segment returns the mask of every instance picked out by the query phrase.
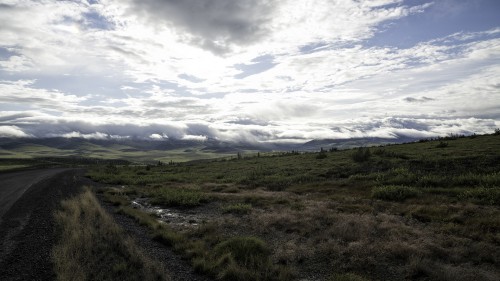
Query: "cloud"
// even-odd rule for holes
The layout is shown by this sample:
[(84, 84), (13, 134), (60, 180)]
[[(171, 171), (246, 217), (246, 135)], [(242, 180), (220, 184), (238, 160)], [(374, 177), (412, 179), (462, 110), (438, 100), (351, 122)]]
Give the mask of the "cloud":
[(31, 136), (22, 131), (19, 127), (15, 126), (0, 126), (0, 137), (31, 137)]
[(430, 98), (423, 96), (424, 97), (416, 98), (412, 97), (408, 97), (404, 98), (404, 101), (411, 103), (420, 103), (432, 101), (435, 99), (431, 98)]
[(56, 135), (54, 136), (58, 136), (66, 138), (75, 138), (94, 139), (109, 139), (110, 137), (110, 135), (104, 133), (98, 132), (87, 134), (83, 134), (79, 132), (73, 131), (74, 132), (66, 133), (65, 133), (61, 135)]
[(80, 97), (73, 95), (68, 95), (58, 91), (34, 88), (33, 84), (37, 81), (33, 80), (18, 80), (16, 81), (0, 81), (0, 103), (15, 104), (23, 104), (31, 108), (65, 110), (69, 110), (81, 102), (86, 100), (88, 97)]
[(180, 37), (186, 41), (210, 50), (215, 53), (221, 54), (230, 50), (232, 44), (245, 45), (253, 43), (266, 35), (268, 31), (265, 26), (266, 22), (270, 21), (271, 15), (278, 1), (260, 0), (256, 1), (244, 0), (240, 1), (224, 0), (209, 0), (205, 1), (189, 0), (180, 1), (172, 0), (148, 0), (144, 1), (132, 0), (131, 5), (128, 12), (146, 18), (151, 22), (159, 26), (173, 25), (178, 31)]
[(401, 135), (426, 136), (446, 134), (450, 132), (488, 132), (499, 125), (500, 116), (496, 105), (500, 103), (498, 75), (500, 59), (499, 27), (477, 32), (456, 32), (406, 47), (369, 45), (366, 41), (380, 35), (385, 28), (404, 19), (419, 20), (414, 15), (436, 10), (436, 4), (397, 0), (355, 1), (303, 0), (264, 1), (194, 0), (181, 1), (139, 0), (67, 1), (42, 1), (14, 1), (0, 7), (0, 125), (17, 134), (38, 137), (54, 136), (100, 138), (122, 137), (155, 139), (212, 138), (231, 141), (266, 142), (305, 141), (314, 138), (341, 138), (371, 136), (396, 137)]

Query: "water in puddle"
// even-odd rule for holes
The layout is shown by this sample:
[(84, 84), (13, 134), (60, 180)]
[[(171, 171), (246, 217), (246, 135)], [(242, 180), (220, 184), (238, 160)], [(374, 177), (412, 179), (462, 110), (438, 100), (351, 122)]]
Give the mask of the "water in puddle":
[(147, 198), (137, 198), (131, 202), (133, 208), (139, 209), (148, 213), (155, 215), (161, 223), (162, 222), (167, 223), (172, 226), (184, 228), (185, 227), (194, 227), (199, 225), (202, 221), (200, 214), (196, 214), (194, 211), (186, 210), (180, 210), (172, 208), (160, 208), (162, 207), (152, 205), (149, 203)]

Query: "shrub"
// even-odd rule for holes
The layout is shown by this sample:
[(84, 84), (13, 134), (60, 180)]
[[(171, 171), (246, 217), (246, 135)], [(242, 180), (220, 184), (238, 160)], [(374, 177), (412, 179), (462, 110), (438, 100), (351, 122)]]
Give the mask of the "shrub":
[(237, 280), (241, 281), (262, 280), (289, 280), (293, 279), (292, 273), (284, 267), (273, 264), (271, 257), (271, 251), (263, 240), (255, 237), (232, 237), (215, 245), (215, 247), (210, 252), (202, 251), (206, 254), (199, 255), (193, 259), (193, 263), (195, 270), (207, 273), (219, 280)]
[(470, 199), (480, 202), (478, 203), (493, 205), (500, 205), (500, 188), (491, 188), (479, 187), (481, 188), (468, 189), (457, 196), (461, 199)]
[(390, 185), (386, 186), (376, 187), (372, 189), (372, 197), (379, 199), (393, 201), (402, 201), (409, 198), (417, 197), (421, 192), (415, 188), (404, 186), (396, 186)]
[(321, 152), (320, 152), (316, 155), (316, 159), (323, 159), (327, 158), (327, 156), (326, 152), (322, 150)]
[(52, 251), (52, 257), (57, 280), (171, 280), (162, 269), (161, 264), (148, 258), (129, 236), (120, 228), (99, 204), (91, 191), (87, 190), (86, 192), (72, 199), (63, 201), (61, 210), (55, 212), (54, 216), (59, 238)]
[(440, 141), (438, 145), (435, 146), (438, 148), (444, 148), (448, 147), (448, 142), (446, 142)]
[(206, 196), (201, 191), (197, 190), (186, 189), (180, 188), (173, 188), (165, 187), (152, 191), (150, 195), (153, 197), (151, 201), (154, 204), (161, 204), (166, 206), (181, 207), (191, 207), (199, 205), (206, 200)]
[(238, 204), (233, 204), (226, 206), (222, 208), (223, 213), (230, 213), (243, 215), (241, 214), (247, 214), (251, 212), (252, 206), (251, 204), (237, 203)]
[(369, 160), (371, 156), (371, 152), (370, 152), (369, 148), (361, 147), (359, 147), (355, 152), (351, 154), (351, 158), (356, 162), (364, 162)]

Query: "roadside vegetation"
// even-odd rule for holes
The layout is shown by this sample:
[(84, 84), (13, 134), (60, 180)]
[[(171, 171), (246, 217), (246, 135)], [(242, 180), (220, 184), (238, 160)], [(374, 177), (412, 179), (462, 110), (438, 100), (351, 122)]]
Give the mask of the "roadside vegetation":
[(89, 189), (77, 197), (62, 202), (62, 208), (54, 214), (60, 238), (53, 250), (53, 258), (57, 280), (170, 280), (159, 263), (148, 259), (137, 246), (100, 206), (97, 200)]
[[(318, 153), (282, 153), (269, 156), (259, 155), (240, 155), (231, 160), (225, 159), (154, 166), (112, 165), (99, 166), (89, 171), (88, 177), (111, 185), (101, 196), (116, 206), (118, 211), (133, 217), (140, 223), (150, 228), (152, 237), (172, 248), (191, 262), (195, 269), (221, 280), (288, 280), (299, 279), (330, 280), (500, 280), (500, 134), (465, 137), (455, 136), (434, 140), (423, 140), (417, 143), (345, 150), (327, 148)], [(158, 221), (159, 217), (130, 205), (138, 197), (154, 205), (210, 215), (199, 224), (181, 227)]]

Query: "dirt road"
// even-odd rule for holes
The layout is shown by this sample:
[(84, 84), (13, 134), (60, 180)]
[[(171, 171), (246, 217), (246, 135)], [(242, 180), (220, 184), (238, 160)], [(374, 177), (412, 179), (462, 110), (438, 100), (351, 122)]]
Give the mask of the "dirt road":
[[(0, 280), (4, 281), (19, 280), (56, 280), (51, 257), (51, 252), (57, 239), (53, 213), (60, 205), (61, 200), (68, 198), (82, 191), (84, 186), (100, 186), (100, 185), (83, 176), (85, 171), (73, 169), (52, 169), (48, 170), (29, 171), (0, 174), (0, 204), (3, 221), (0, 221)], [(210, 280), (195, 273), (187, 261), (183, 260), (170, 249), (151, 239), (147, 228), (139, 226), (132, 219), (114, 212), (112, 206), (105, 204), (105, 208), (113, 215), (119, 225), (123, 227), (146, 252), (150, 257), (163, 263), (174, 280)]]
[(51, 169), (47, 170), (45, 169), (43, 170), (39, 170), (25, 171), (6, 173), (0, 174), (0, 224), (1, 224), (3, 215), (7, 212), (10, 208), (24, 193), (24, 192), (34, 184), (46, 178), (48, 178), (65, 170), (66, 169)]
[(3, 219), (0, 223), (0, 280), (55, 280), (50, 254), (56, 238), (53, 216), (54, 209), (58, 207), (61, 200), (75, 194), (80, 191), (82, 186), (87, 184), (88, 179), (82, 177), (83, 171), (72, 169), (51, 169), (0, 174), (0, 209)]

